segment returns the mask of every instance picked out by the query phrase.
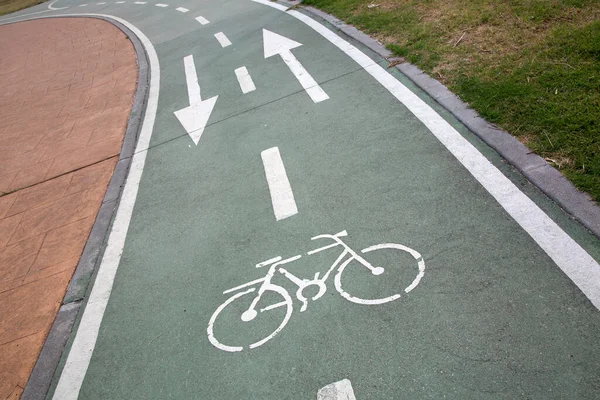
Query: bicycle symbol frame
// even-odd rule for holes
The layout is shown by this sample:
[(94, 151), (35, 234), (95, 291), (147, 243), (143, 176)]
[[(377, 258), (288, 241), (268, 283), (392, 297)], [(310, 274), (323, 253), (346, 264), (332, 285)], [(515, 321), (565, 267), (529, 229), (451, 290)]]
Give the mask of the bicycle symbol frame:
[[(371, 271), (372, 275), (381, 275), (384, 271), (384, 267), (375, 267), (347, 245), (341, 238), (348, 235), (345, 230), (335, 234), (326, 234), (315, 236), (310, 240), (327, 239), (332, 239), (334, 243), (307, 252), (307, 256), (340, 246), (343, 248), (342, 252), (323, 276), (318, 271), (312, 279), (300, 279), (282, 266), (300, 259), (303, 255), (298, 255), (285, 259), (279, 256), (256, 264), (256, 269), (270, 266), (267, 273), (263, 278), (257, 279), (224, 291), (223, 294), (238, 292), (228, 299), (216, 309), (210, 319), (207, 330), (208, 339), (212, 345), (222, 350), (230, 352), (238, 352), (243, 350), (244, 346), (230, 346), (222, 343), (214, 336), (214, 324), (218, 316), (230, 303), (243, 296), (257, 292), (255, 296), (247, 310), (242, 313), (241, 320), (245, 322), (251, 321), (260, 313), (286, 306), (286, 312), (283, 320), (275, 331), (263, 339), (248, 345), (249, 349), (257, 348), (275, 337), (287, 324), (293, 312), (293, 300), (289, 293), (284, 287), (271, 283), (272, 278), (279, 272), (298, 287), (295, 296), (302, 304), (299, 312), (304, 312), (307, 308), (309, 299), (302, 294), (305, 288), (316, 285), (319, 291), (310, 300), (315, 301), (322, 297), (327, 289), (326, 282), (333, 271), (337, 268), (337, 272), (334, 279), (335, 288), (343, 298), (354, 303), (368, 305), (376, 305), (391, 302), (401, 297), (400, 293), (380, 299), (362, 299), (351, 295), (342, 288), (342, 275), (346, 267), (355, 260)], [(420, 253), (408, 247), (393, 243), (385, 243), (364, 248), (360, 253), (368, 253), (372, 251), (383, 249), (394, 249), (403, 251), (410, 254), (417, 262), (418, 272), (413, 281), (404, 289), (405, 294), (411, 292), (419, 283), (424, 275), (425, 269), (425, 263)], [(274, 292), (283, 297), (283, 301), (261, 308), (257, 308), (259, 302), (266, 291)]]

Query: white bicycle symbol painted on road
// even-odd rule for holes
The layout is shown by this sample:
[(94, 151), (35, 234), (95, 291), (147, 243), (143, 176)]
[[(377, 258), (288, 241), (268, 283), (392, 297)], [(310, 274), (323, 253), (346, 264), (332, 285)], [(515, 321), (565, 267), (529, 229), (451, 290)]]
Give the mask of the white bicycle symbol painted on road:
[[(380, 275), (384, 272), (384, 268), (374, 266), (342, 241), (341, 237), (348, 236), (345, 230), (334, 235), (326, 234), (315, 236), (310, 240), (327, 239), (332, 239), (335, 243), (309, 251), (306, 255), (310, 255), (340, 246), (344, 249), (340, 255), (322, 277), (317, 272), (311, 280), (298, 278), (282, 266), (300, 259), (302, 255), (298, 255), (285, 259), (276, 257), (257, 264), (256, 269), (271, 265), (265, 277), (258, 279), (224, 291), (224, 295), (248, 288), (235, 294), (218, 307), (211, 317), (207, 328), (208, 340), (216, 347), (227, 352), (238, 352), (243, 350), (244, 346), (230, 346), (223, 343), (214, 336), (214, 323), (224, 310), (235, 300), (253, 297), (247, 310), (242, 313), (241, 320), (247, 322), (254, 320), (258, 314), (285, 306), (285, 316), (275, 331), (262, 339), (248, 345), (249, 349), (257, 348), (272, 339), (286, 326), (293, 312), (293, 301), (288, 291), (283, 287), (272, 283), (272, 279), (278, 271), (297, 286), (296, 297), (302, 304), (299, 312), (307, 310), (308, 300), (303, 293), (305, 289), (312, 286), (318, 289), (316, 295), (312, 296), (311, 300), (317, 300), (323, 296), (327, 289), (326, 282), (333, 271), (338, 268), (334, 280), (335, 287), (341, 296), (351, 302), (366, 305), (378, 305), (393, 301), (401, 297), (400, 293), (377, 299), (365, 299), (353, 296), (344, 290), (342, 286), (342, 276), (346, 268), (352, 261), (356, 261), (369, 270), (372, 275)], [(408, 247), (393, 243), (384, 243), (365, 248), (360, 253), (368, 253), (376, 250), (387, 249), (396, 249), (407, 253), (416, 260), (418, 273), (414, 279), (403, 291), (407, 294), (417, 286), (424, 275), (425, 264), (420, 253)], [(284, 300), (259, 309), (258, 304), (265, 292), (272, 292)]]

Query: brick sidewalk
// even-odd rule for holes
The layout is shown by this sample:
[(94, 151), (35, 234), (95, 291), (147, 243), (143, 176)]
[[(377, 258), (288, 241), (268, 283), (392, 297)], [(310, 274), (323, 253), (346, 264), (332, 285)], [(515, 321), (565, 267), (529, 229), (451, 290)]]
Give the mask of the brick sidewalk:
[(95, 219), (119, 153), (136, 86), (137, 69), (133, 47), (123, 33), (109, 23), (95, 19), (64, 18), (24, 22), (0, 27), (0, 188), (0, 355), (0, 398), (19, 398), (50, 328)]

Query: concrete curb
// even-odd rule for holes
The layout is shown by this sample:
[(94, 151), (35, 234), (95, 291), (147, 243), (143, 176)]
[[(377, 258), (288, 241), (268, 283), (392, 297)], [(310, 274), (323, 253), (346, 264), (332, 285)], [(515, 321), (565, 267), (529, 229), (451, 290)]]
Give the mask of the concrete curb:
[[(497, 152), (511, 165), (515, 167), (522, 175), (576, 220), (600, 239), (600, 207), (586, 194), (580, 191), (566, 178), (557, 170), (551, 166), (541, 157), (533, 153), (513, 136), (489, 123), (441, 83), (428, 75), (412, 64), (406, 62), (396, 66), (397, 69), (454, 116), (476, 135)], [(333, 16), (310, 6), (304, 6), (300, 8), (328, 22), (341, 32), (364, 45), (384, 58), (390, 58), (393, 54), (378, 42), (354, 27), (346, 24)], [(278, 1), (287, 6), (293, 6), (293, 4), (283, 1)]]
[(141, 122), (145, 112), (149, 86), (150, 69), (145, 50), (141, 42), (135, 34), (122, 24), (109, 18), (82, 14), (81, 16), (40, 16), (7, 22), (2, 25), (47, 18), (93, 18), (100, 19), (112, 24), (122, 31), (133, 44), (138, 66), (138, 82), (119, 158), (84, 249), (57, 314), (29, 378), (21, 398), (22, 400), (45, 399), (55, 372), (68, 340), (96, 268), (100, 261), (111, 225), (129, 169), (141, 127)]

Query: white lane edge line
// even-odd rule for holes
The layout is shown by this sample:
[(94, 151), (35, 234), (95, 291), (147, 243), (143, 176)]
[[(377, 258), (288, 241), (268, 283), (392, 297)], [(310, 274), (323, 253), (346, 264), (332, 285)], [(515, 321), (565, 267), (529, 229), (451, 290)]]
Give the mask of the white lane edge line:
[(241, 89), (244, 94), (251, 92), (256, 90), (254, 83), (246, 67), (242, 65), (242, 67), (236, 69), (235, 72), (238, 81)]
[(211, 22), (207, 20), (207, 19), (202, 16), (199, 16), (195, 18), (200, 24), (205, 25)]
[(277, 221), (285, 219), (298, 213), (297, 207), (292, 190), (278, 147), (273, 147), (261, 152), (261, 156), (270, 193), (274, 213)]
[(498, 202), (509, 214), (534, 240), (558, 266), (579, 288), (598, 309), (600, 309), (600, 265), (572, 238), (565, 232), (528, 197), (521, 191), (455, 129), (429, 106), (378, 64), (374, 63), (368, 56), (315, 20), (295, 10), (288, 11), (287, 7), (265, 0), (250, 0), (258, 3), (280, 10), (306, 24), (354, 60), (415, 115)]
[(189, 9), (182, 7), (177, 7), (176, 10), (177, 11), (184, 13), (190, 12), (189, 11)]
[[(134, 33), (142, 43), (147, 53), (150, 66), (150, 83), (146, 110), (135, 151), (127, 178), (102, 260), (73, 342), (53, 396), (57, 400), (76, 400), (88, 368), (93, 351), (97, 340), (99, 329), (113, 285), (114, 280), (119, 264), (137, 195), (146, 159), (149, 144), (153, 131), (157, 108), (159, 92), (160, 68), (157, 54), (151, 42), (139, 29), (129, 22), (121, 18), (109, 15), (89, 13), (80, 13), (76, 14), (63, 14), (59, 17), (81, 17), (89, 16), (100, 17), (114, 20), (124, 25)], [(33, 19), (54, 17), (38, 17)]]
[(223, 48), (224, 48), (231, 45), (232, 44), (225, 34), (223, 32), (219, 32), (215, 34), (214, 35), (214, 36), (218, 41)]

